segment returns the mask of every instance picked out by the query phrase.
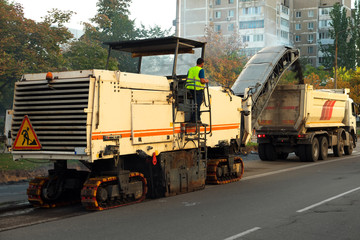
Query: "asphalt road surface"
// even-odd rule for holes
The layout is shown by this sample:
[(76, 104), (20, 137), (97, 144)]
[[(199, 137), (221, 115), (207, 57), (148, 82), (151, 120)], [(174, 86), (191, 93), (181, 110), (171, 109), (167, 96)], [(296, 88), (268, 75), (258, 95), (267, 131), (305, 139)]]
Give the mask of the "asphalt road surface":
[(55, 209), (38, 209), (28, 208), (16, 213), (0, 213), (0, 239), (35, 239), (40, 240), (75, 239), (79, 240), (86, 239), (168, 239), (175, 240), (180, 239), (215, 240), (250, 239), (284, 239), (289, 240), (316, 239), (360, 239), (360, 156), (358, 151), (351, 156), (340, 158), (332, 158), (314, 163), (302, 163), (294, 157), (289, 161), (264, 162), (249, 159), (245, 163), (246, 174), (240, 182), (217, 186), (207, 186), (205, 190), (171, 197), (146, 201), (142, 203), (100, 212), (91, 212), (84, 210), (79, 206)]

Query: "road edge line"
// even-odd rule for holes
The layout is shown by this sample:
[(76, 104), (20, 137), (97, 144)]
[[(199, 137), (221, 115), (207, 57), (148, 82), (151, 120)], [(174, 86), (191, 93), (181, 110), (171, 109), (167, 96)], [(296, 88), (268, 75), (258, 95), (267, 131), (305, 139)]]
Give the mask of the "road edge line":
[(238, 234), (232, 236), (225, 239), (223, 240), (234, 240), (238, 238), (242, 237), (251, 233), (257, 231), (261, 229), (260, 227), (254, 227), (254, 228), (247, 230)]
[(356, 191), (360, 190), (360, 187), (356, 187), (358, 188), (355, 188), (346, 192), (339, 194), (335, 196), (322, 201), (317, 203), (304, 208), (296, 211), (297, 213), (301, 213), (326, 203), (341, 197)]

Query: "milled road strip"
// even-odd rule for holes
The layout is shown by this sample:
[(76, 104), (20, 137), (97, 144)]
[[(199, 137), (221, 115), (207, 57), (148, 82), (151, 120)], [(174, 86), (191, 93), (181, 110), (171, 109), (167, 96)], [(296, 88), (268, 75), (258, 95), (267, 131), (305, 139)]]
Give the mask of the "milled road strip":
[(305, 168), (316, 166), (326, 164), (339, 161), (345, 161), (343, 160), (354, 158), (359, 156), (360, 154), (356, 154), (356, 155), (349, 156), (340, 158), (340, 159), (327, 160), (320, 162), (314, 163), (310, 163), (306, 165), (289, 168), (279, 170), (265, 173), (259, 174), (252, 176), (244, 177), (240, 180), (242, 181), (246, 181), (249, 180), (263, 177), (277, 174), (300, 169)]
[(327, 199), (323, 201), (317, 203), (309, 206), (305, 208), (301, 209), (295, 212), (300, 213), (301, 213), (326, 203), (341, 197), (356, 191), (360, 190), (360, 187), (358, 187), (354, 189), (348, 191), (335, 196)]
[(234, 240), (244, 236), (251, 233), (261, 229), (260, 227), (255, 227), (253, 228), (238, 234), (232, 236), (225, 239), (223, 240)]

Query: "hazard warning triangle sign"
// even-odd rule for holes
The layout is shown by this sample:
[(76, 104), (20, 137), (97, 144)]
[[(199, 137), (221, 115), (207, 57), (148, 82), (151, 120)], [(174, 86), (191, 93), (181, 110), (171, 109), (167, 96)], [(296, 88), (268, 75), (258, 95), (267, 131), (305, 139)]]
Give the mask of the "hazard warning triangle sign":
[(41, 145), (33, 128), (27, 115), (25, 115), (20, 128), (17, 134), (16, 140), (15, 141), (13, 145), (13, 150), (39, 150), (41, 149)]

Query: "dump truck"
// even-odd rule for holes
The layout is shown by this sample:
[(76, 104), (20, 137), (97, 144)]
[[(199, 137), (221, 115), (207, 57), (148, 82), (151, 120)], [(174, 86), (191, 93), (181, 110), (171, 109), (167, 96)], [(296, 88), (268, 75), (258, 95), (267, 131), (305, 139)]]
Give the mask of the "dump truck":
[(278, 85), (272, 94), (264, 110), (258, 120), (258, 127), (256, 131), (258, 139), (259, 155), (262, 161), (272, 161), (278, 159), (286, 159), (289, 153), (293, 152), (300, 157), (301, 161), (312, 161), (323, 160), (327, 158), (329, 149), (332, 149), (335, 156), (339, 157), (343, 155), (351, 155), (357, 141), (356, 126), (356, 107), (353, 101), (349, 96), (349, 89), (329, 89), (315, 90), (311, 85), (303, 84), (298, 85)]

